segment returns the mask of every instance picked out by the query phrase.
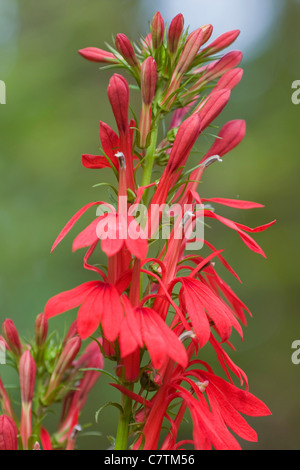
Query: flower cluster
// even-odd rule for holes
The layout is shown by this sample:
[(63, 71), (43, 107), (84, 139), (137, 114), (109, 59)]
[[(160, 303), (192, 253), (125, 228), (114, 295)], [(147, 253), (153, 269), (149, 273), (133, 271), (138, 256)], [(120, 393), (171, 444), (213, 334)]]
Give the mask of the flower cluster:
[[(83, 267), (95, 273), (96, 278), (53, 297), (46, 304), (44, 314), (46, 319), (78, 307), (77, 326), (79, 337), (83, 340), (99, 333), (102, 356), (115, 362), (114, 387), (122, 393), (120, 418), (115, 439), (114, 449), (155, 449), (174, 450), (190, 444), (197, 449), (238, 449), (241, 445), (233, 434), (250, 441), (257, 441), (257, 435), (241, 415), (262, 416), (270, 414), (267, 407), (248, 391), (247, 375), (231, 360), (225, 346), (233, 347), (230, 340), (233, 329), (242, 337), (248, 309), (216, 271), (219, 262), (239, 281), (238, 276), (222, 255), (223, 249), (217, 249), (203, 236), (200, 240), (195, 227), (199, 222), (203, 226), (208, 219), (213, 219), (235, 231), (249, 249), (264, 256), (264, 251), (250, 235), (264, 230), (275, 222), (251, 228), (220, 215), (213, 207), (221, 205), (241, 209), (255, 209), (263, 206), (253, 202), (216, 197), (208, 199), (198, 193), (198, 187), (206, 171), (238, 145), (245, 136), (245, 122), (241, 120), (228, 121), (214, 138), (208, 151), (199, 155), (197, 165), (191, 168), (190, 155), (199, 138), (212, 139), (211, 125), (228, 103), (231, 93), (242, 78), (243, 70), (238, 67), (242, 59), (241, 51), (233, 51), (221, 56), (221, 52), (233, 43), (239, 34), (238, 30), (227, 32), (209, 44), (213, 26), (208, 24), (192, 32), (184, 29), (184, 17), (179, 13), (167, 27), (159, 11), (153, 17), (149, 34), (134, 45), (124, 34), (117, 34), (114, 46), (107, 51), (91, 46), (79, 51), (84, 58), (102, 64), (104, 68), (118, 68), (126, 73), (129, 81), (116, 72), (111, 76), (107, 92), (116, 123), (117, 132), (104, 122), (100, 122), (101, 155), (82, 154), (83, 167), (95, 170), (110, 168), (116, 178), (116, 186), (111, 185), (116, 195), (115, 204), (98, 201), (87, 204), (72, 217), (57, 237), (52, 249), (58, 245), (88, 209), (106, 206), (73, 241), (73, 250), (86, 249)], [(90, 384), (84, 377), (65, 412), (62, 428), (69, 436), (74, 423), (72, 412), (84, 403)], [(44, 400), (51, 401), (66, 365), (72, 361), (60, 360), (52, 374)], [(188, 409), (193, 421), (193, 435), (181, 442), (179, 428)], [(205, 360), (204, 346), (212, 348), (225, 378), (221, 378)], [(141, 117), (130, 116), (129, 93), (140, 93)], [(163, 233), (163, 215), (167, 207), (171, 227), (166, 241), (156, 235)], [(108, 260), (105, 267), (89, 259), (99, 254), (99, 247)], [(147, 207), (147, 220), (137, 216), (136, 206)], [(188, 251), (190, 243), (200, 241), (204, 251)], [(160, 178), (154, 179), (154, 166), (162, 168)], [(31, 430), (21, 431), (21, 436), (28, 436)], [(31, 358), (22, 361), (30, 368)], [(9, 436), (15, 436), (12, 422)], [(233, 383), (234, 375), (240, 386)]]
[[(97, 370), (103, 368), (103, 358), (97, 342), (90, 343), (80, 355), (82, 341), (78, 334), (76, 321), (72, 323), (63, 341), (55, 340), (52, 334), (48, 336), (48, 321), (43, 312), (36, 317), (34, 340), (29, 343), (22, 341), (12, 319), (6, 319), (2, 325), (2, 335), (1, 340), (5, 345), (8, 364), (15, 368), (19, 376), (20, 394), (20, 417), (19, 419), (0, 377), (0, 409), (3, 413), (0, 417), (0, 450), (46, 450), (59, 449), (74, 450), (77, 434), (81, 429), (79, 423), (79, 417), (90, 392), (101, 374)], [(51, 436), (45, 427), (44, 421), (52, 406), (61, 402), (61, 414), (56, 431)]]

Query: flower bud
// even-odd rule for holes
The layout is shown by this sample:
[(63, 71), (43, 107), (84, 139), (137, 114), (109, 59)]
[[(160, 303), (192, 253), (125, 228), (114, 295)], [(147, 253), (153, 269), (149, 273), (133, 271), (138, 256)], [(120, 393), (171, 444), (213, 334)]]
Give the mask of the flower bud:
[(201, 27), (203, 34), (203, 43), (201, 44), (205, 44), (208, 41), (212, 34), (213, 30), (213, 26), (210, 24), (208, 24)]
[(139, 127), (140, 135), (140, 147), (142, 148), (146, 147), (147, 142), (147, 138), (150, 132), (151, 128), (152, 106), (152, 102), (155, 95), (157, 75), (157, 68), (155, 60), (150, 56), (142, 63), (141, 76), (141, 85), (142, 103), (142, 107)]
[(241, 62), (243, 54), (239, 51), (231, 51), (225, 55), (219, 60), (215, 63), (213, 67), (207, 71), (207, 73), (202, 77), (205, 78), (205, 82), (213, 80), (219, 77), (228, 71), (232, 69), (238, 65)]
[(115, 45), (118, 51), (130, 66), (140, 68), (140, 64), (137, 58), (132, 45), (130, 41), (126, 35), (121, 33), (118, 33), (115, 40)]
[(231, 94), (230, 90), (224, 89), (225, 90), (220, 90), (216, 92), (212, 92), (206, 99), (205, 101), (198, 106), (194, 112), (198, 112), (201, 119), (202, 126), (202, 130), (206, 129), (211, 123), (221, 112), (224, 108), (228, 102)]
[(227, 88), (227, 89), (231, 90), (235, 88), (241, 80), (243, 75), (243, 69), (239, 68), (235, 68), (226, 72), (219, 80), (217, 84), (214, 89), (214, 91), (216, 91)]
[(29, 350), (26, 350), (21, 357), (19, 364), (19, 376), (21, 392), (21, 399), (22, 403), (21, 414), (20, 433), (22, 440), (24, 450), (28, 450), (28, 445), (29, 439), (32, 433), (32, 403), (34, 391), (35, 384), (36, 370), (36, 366), (34, 361), (31, 355)]
[(3, 322), (2, 327), (2, 332), (3, 336), (7, 343), (11, 351), (15, 356), (20, 357), (22, 353), (22, 349), (20, 339), (16, 328), (13, 321), (11, 319), (7, 319)]
[(188, 70), (197, 54), (198, 51), (202, 43), (203, 35), (201, 28), (199, 28), (191, 33), (188, 37), (185, 45), (173, 73), (170, 84), (161, 104), (166, 110), (170, 109), (172, 105), (176, 98), (176, 92), (180, 86), (182, 76)]
[(72, 363), (75, 358), (80, 350), (81, 344), (81, 340), (79, 337), (76, 337), (72, 338), (68, 341), (63, 349), (56, 366), (52, 375), (54, 376), (54, 375), (61, 378), (64, 373)]
[(63, 341), (63, 345), (62, 343), (63, 348), (70, 339), (78, 335), (77, 322), (77, 320), (73, 321)]
[(107, 63), (111, 64), (112, 63), (118, 63), (118, 61), (115, 56), (111, 53), (101, 49), (94, 47), (89, 47), (79, 50), (78, 52), (86, 59), (94, 62)]
[(153, 18), (152, 23), (151, 33), (153, 48), (154, 50), (158, 48), (162, 43), (163, 42), (164, 30), (164, 21), (160, 13), (161, 12), (156, 12)]
[(40, 313), (37, 317), (36, 319), (35, 326), (35, 337), (36, 345), (40, 348), (44, 346), (47, 337), (48, 329), (48, 321), (45, 316), (44, 313)]
[(9, 417), (5, 415), (1, 415), (0, 418), (0, 450), (17, 450), (18, 448), (18, 444), (17, 435), (18, 433), (16, 425), (13, 420)]
[(184, 18), (182, 14), (179, 14), (173, 18), (169, 27), (168, 34), (168, 48), (170, 53), (172, 54), (176, 53), (181, 36), (184, 26)]
[(150, 56), (142, 63), (141, 76), (141, 87), (142, 99), (143, 103), (150, 106), (152, 102), (155, 95), (156, 84), (157, 76), (157, 68), (155, 60)]
[[(199, 79), (189, 90), (184, 96), (188, 96), (192, 93), (199, 93), (200, 89), (204, 86), (209, 82), (214, 80), (220, 77), (230, 70), (235, 68), (241, 61), (243, 54), (239, 51), (231, 51), (222, 57), (220, 60), (212, 62), (209, 66), (204, 69), (204, 73)], [(220, 89), (220, 85), (218, 88)]]
[(202, 44), (203, 40), (203, 32), (201, 28), (199, 28), (192, 32), (188, 37), (176, 67), (174, 73), (180, 74), (182, 76), (188, 69), (192, 63), (198, 52)]
[(2, 382), (1, 377), (0, 379), (0, 402), (1, 408), (9, 417), (13, 418), (13, 412), (11, 407), (10, 400)]
[(109, 85), (107, 90), (108, 96), (113, 112), (117, 125), (119, 131), (120, 137), (128, 133), (128, 118), (129, 96), (129, 87), (127, 82), (122, 76), (118, 74), (114, 74), (109, 81)]
[(21, 397), (22, 403), (31, 403), (33, 398), (35, 382), (36, 372), (36, 365), (33, 359), (29, 350), (26, 350), (22, 355), (19, 364), (19, 374), (21, 393)]
[(67, 341), (63, 349), (55, 367), (50, 379), (48, 388), (46, 393), (43, 399), (44, 404), (47, 405), (51, 404), (54, 400), (57, 394), (57, 389), (64, 374), (71, 365), (74, 360), (79, 352), (81, 345), (81, 339), (77, 336)]
[(171, 151), (169, 160), (166, 168), (166, 172), (168, 171), (173, 172), (177, 170), (179, 166), (183, 166), (185, 165), (190, 152), (198, 137), (202, 128), (202, 123), (200, 118), (198, 114), (194, 114), (181, 123), (179, 128)]
[(203, 57), (211, 55), (221, 51), (222, 50), (230, 46), (236, 39), (239, 35), (240, 34), (240, 30), (233, 30), (228, 32), (227, 32), (218, 37), (218, 38), (202, 51), (203, 53)]
[(219, 133), (217, 138), (209, 151), (203, 158), (200, 163), (201, 163), (208, 158), (214, 155), (218, 155), (221, 157), (223, 156), (237, 146), (243, 139), (245, 135), (246, 131), (246, 126), (244, 120), (233, 120), (224, 125)]

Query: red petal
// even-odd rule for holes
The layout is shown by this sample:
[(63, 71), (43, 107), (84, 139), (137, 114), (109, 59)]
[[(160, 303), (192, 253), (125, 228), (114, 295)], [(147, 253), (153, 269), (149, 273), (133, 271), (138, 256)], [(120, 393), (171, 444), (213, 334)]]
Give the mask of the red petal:
[(125, 243), (129, 251), (135, 256), (140, 259), (145, 259), (148, 251), (148, 244), (146, 236), (141, 228), (132, 216), (128, 216), (128, 228), (127, 233), (128, 235)]
[(45, 314), (47, 318), (49, 318), (62, 313), (66, 311), (70, 310), (82, 304), (91, 291), (95, 289), (97, 286), (101, 285), (101, 281), (90, 281), (79, 286), (75, 288), (61, 293), (51, 298), (47, 303), (45, 307)]
[(78, 312), (77, 321), (77, 325), (79, 336), (83, 339), (85, 339), (92, 335), (98, 327), (100, 322), (103, 305), (102, 300), (103, 286), (105, 285), (101, 283), (101, 287), (99, 286), (90, 293), (80, 308)]
[(72, 228), (80, 217), (91, 207), (95, 205), (105, 204), (104, 202), (100, 201), (98, 202), (93, 202), (86, 205), (77, 212), (69, 221), (65, 226), (58, 236), (53, 245), (51, 251), (52, 252), (55, 248), (62, 240)]
[(82, 155), (82, 163), (85, 168), (94, 169), (100, 169), (108, 167), (110, 167), (109, 161), (103, 156), (86, 154)]
[(235, 208), (242, 209), (247, 209), (260, 208), (264, 207), (264, 206), (258, 203), (247, 201), (230, 199), (222, 198), (212, 198), (208, 199), (202, 198), (202, 202), (209, 202), (216, 203)]
[(198, 338), (200, 347), (202, 347), (208, 342), (211, 333), (208, 319), (204, 309), (201, 304), (201, 302), (197, 295), (196, 295), (183, 283), (184, 287), (185, 297), (185, 301), (187, 309), (188, 314), (193, 326), (194, 331)]
[(100, 121), (100, 138), (103, 149), (105, 153), (112, 161), (116, 167), (117, 169), (118, 167), (118, 161), (115, 155), (118, 152), (119, 148), (119, 139), (118, 135), (114, 132), (112, 128), (104, 122)]
[(103, 311), (102, 314), (102, 319), (101, 321), (104, 334), (107, 339), (112, 342), (116, 339), (120, 331), (121, 326), (124, 315), (123, 309), (120, 301), (120, 297), (116, 288), (112, 285), (106, 284), (102, 292), (101, 307)]
[(76, 237), (73, 242), (72, 249), (74, 251), (81, 248), (90, 246), (96, 243), (99, 239), (96, 232), (97, 227), (98, 223), (102, 220), (105, 215), (104, 216), (98, 217), (81, 232)]
[(208, 217), (214, 218), (218, 220), (225, 225), (234, 230), (238, 232), (239, 235), (247, 246), (253, 251), (260, 254), (265, 257), (267, 257), (266, 256), (261, 247), (247, 234), (242, 231), (235, 222), (232, 221), (216, 214), (208, 210), (204, 210), (204, 215)]
[(160, 368), (166, 360), (166, 356), (170, 357), (184, 368), (187, 366), (187, 354), (185, 348), (176, 335), (165, 323), (159, 315), (153, 310), (149, 308), (136, 309), (141, 312), (141, 317), (144, 340), (152, 360), (155, 368)]
[(50, 435), (46, 429), (42, 427), (41, 429), (40, 436), (42, 446), (43, 450), (52, 450), (52, 447)]
[(233, 385), (230, 384), (221, 378), (212, 374), (205, 372), (205, 376), (214, 383), (214, 384), (225, 396), (231, 404), (236, 410), (244, 414), (251, 416), (266, 416), (271, 414), (271, 413), (267, 406), (259, 399), (249, 392), (239, 389)]

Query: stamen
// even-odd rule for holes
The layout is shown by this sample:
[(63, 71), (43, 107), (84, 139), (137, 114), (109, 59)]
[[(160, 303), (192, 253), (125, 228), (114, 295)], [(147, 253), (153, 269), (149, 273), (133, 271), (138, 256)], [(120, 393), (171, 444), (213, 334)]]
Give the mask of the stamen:
[(76, 440), (78, 433), (82, 431), (82, 429), (80, 425), (75, 425), (72, 430), (71, 435), (72, 436), (70, 436), (72, 440)]
[(193, 339), (197, 337), (196, 336), (194, 332), (192, 331), (187, 331), (183, 333), (179, 336), (178, 340), (179, 339), (182, 343), (187, 339), (191, 339), (189, 338)]
[(201, 166), (206, 168), (216, 161), (222, 162), (223, 161), (219, 155), (215, 155), (210, 157), (209, 157), (205, 160), (204, 161), (201, 165)]
[(185, 225), (190, 219), (191, 218), (194, 216), (193, 212), (189, 211), (187, 211), (184, 215), (181, 221), (181, 225), (184, 226), (185, 226)]
[(209, 385), (209, 381), (207, 380), (203, 382), (199, 382), (201, 381), (195, 383), (198, 387), (201, 392), (203, 393), (205, 392), (208, 385)]
[(126, 169), (126, 165), (125, 158), (124, 154), (122, 152), (118, 151), (115, 155), (119, 160), (119, 164), (120, 168), (125, 169)]

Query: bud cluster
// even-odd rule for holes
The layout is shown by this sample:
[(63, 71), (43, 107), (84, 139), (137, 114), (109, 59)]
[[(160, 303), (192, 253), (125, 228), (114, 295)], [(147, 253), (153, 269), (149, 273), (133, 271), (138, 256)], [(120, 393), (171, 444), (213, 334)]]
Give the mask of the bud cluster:
[[(78, 425), (78, 420), (90, 390), (94, 386), (100, 375), (96, 370), (103, 368), (103, 358), (97, 343), (92, 343), (80, 355), (81, 341), (78, 335), (76, 322), (73, 323), (63, 341), (54, 342), (53, 338), (48, 337), (48, 320), (42, 312), (36, 317), (34, 332), (34, 340), (29, 343), (21, 340), (14, 322), (10, 319), (6, 319), (2, 325), (2, 333), (7, 345), (8, 363), (17, 370), (19, 376), (20, 398), (20, 420), (0, 377), (0, 450), (69, 449), (74, 448), (76, 443), (74, 438), (71, 439), (72, 432)], [(44, 427), (44, 420), (51, 411), (51, 405), (59, 403), (63, 406), (57, 431), (51, 436)], [(83, 369), (95, 368), (92, 372)]]

